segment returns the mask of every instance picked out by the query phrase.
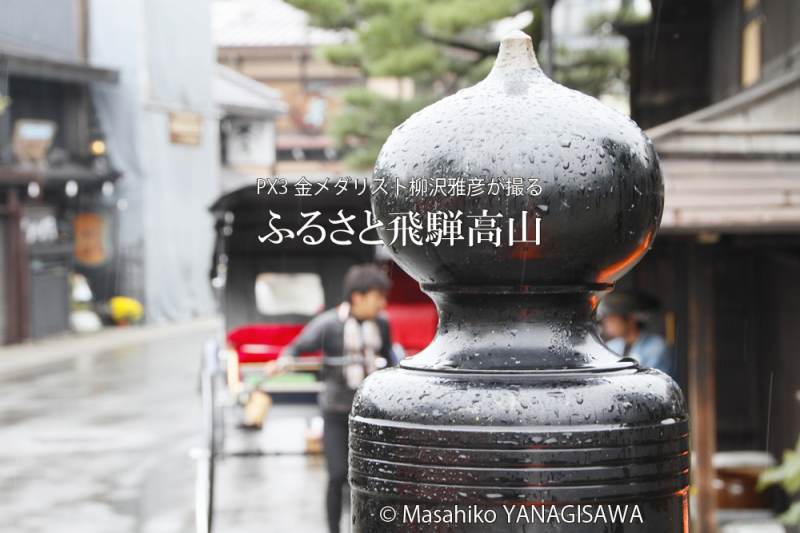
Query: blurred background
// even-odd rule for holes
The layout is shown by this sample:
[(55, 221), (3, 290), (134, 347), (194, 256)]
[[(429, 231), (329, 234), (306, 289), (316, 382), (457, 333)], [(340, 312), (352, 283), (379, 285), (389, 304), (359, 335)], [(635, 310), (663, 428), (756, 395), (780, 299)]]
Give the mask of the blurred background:
[[(403, 351), (411, 356), (431, 338), (437, 318), (426, 295), (379, 251), (355, 248), (342, 257), (322, 248), (316, 256), (255, 257), (231, 236), (242, 213), (262, 206), (247, 203), (257, 177), (279, 175), (291, 182), (366, 176), (390, 130), (420, 108), (486, 76), (503, 35), (515, 29), (531, 34), (540, 64), (550, 76), (631, 116), (652, 138), (661, 158), (667, 198), (661, 229), (651, 253), (618, 286), (652, 296), (646, 327), (664, 338), (673, 355), (672, 374), (687, 393), (692, 411), (694, 531), (789, 531), (800, 519), (798, 504), (785, 514), (800, 483), (800, 452), (784, 457), (800, 435), (800, 27), (800, 2), (792, 0), (292, 0), (4, 0), (0, 6), (0, 338), (0, 421), (0, 528), (23, 532), (185, 532), (198, 528), (198, 458), (206, 447), (197, 385), (204, 340), (218, 336), (233, 356), (240, 380), (223, 385), (233, 396), (248, 389), (240, 365), (256, 367), (275, 354), (251, 349), (263, 331), (241, 328), (261, 323), (302, 324), (320, 307), (337, 305), (340, 277), (348, 265), (366, 260), (384, 263), (395, 281), (389, 311)], [(245, 435), (230, 431), (226, 448), (239, 450), (216, 468), (214, 515), (219, 531), (323, 531), (323, 470), (314, 445), (317, 434), (313, 371), (269, 385), (274, 402), (263, 432)], [(756, 491), (756, 481), (766, 469), (784, 488)], [(331, 200), (329, 208), (361, 207), (362, 199)]]

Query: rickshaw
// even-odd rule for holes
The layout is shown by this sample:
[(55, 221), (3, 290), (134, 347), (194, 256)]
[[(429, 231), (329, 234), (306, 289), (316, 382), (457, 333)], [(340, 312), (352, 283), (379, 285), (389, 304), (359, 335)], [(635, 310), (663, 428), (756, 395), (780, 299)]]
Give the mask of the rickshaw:
[(279, 401), (312, 401), (320, 389), (321, 354), (301, 354), (289, 375), (267, 380), (263, 371), (265, 363), (276, 359), (282, 350), (318, 312), (342, 302), (342, 278), (352, 265), (370, 262), (383, 263), (392, 281), (387, 310), (395, 351), (403, 356), (411, 356), (429, 344), (435, 333), (438, 318), (433, 304), (416, 282), (389, 260), (384, 248), (354, 239), (350, 245), (337, 245), (327, 240), (311, 247), (300, 239), (288, 239), (278, 244), (262, 242), (272, 213), (278, 213), (283, 227), (298, 228), (304, 223), (300, 212), (320, 211), (319, 220), (330, 219), (342, 213), (355, 216), (351, 223), (357, 234), (366, 227), (365, 210), (369, 210), (369, 192), (360, 195), (353, 189), (344, 192), (330, 188), (312, 196), (300, 196), (258, 193), (254, 183), (221, 195), (211, 207), (216, 237), (210, 277), (224, 321), (224, 331), (206, 343), (201, 361), (200, 382), (203, 441), (197, 457), (196, 520), (198, 532), (211, 532), (214, 511), (214, 480), (216, 463), (227, 456), (254, 457), (271, 454), (263, 450), (225, 450), (225, 433), (233, 427), (249, 397), (257, 391), (267, 394)]

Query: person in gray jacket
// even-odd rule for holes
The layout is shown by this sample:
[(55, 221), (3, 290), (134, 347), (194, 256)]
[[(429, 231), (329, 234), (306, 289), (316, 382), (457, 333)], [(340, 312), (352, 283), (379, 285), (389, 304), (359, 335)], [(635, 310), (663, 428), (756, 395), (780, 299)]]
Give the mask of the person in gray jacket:
[(386, 305), (390, 281), (385, 273), (376, 265), (356, 265), (347, 272), (344, 281), (344, 301), (339, 305), (320, 314), (310, 321), (292, 343), (285, 347), (279, 358), (268, 367), (267, 372), (271, 374), (283, 371), (292, 365), (294, 358), (301, 354), (321, 350), (323, 387), (318, 398), (324, 421), (323, 445), (328, 473), (326, 504), (328, 525), (331, 533), (338, 533), (340, 529), (343, 489), (347, 482), (348, 462), (348, 418), (356, 390), (367, 374), (384, 367), (395, 364), (389, 324), (382, 312)]

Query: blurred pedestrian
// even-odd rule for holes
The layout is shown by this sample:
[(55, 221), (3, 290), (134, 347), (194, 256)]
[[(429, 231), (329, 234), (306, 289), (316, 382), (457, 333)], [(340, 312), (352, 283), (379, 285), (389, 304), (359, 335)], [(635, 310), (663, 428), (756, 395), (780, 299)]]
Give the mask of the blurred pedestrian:
[(386, 306), (390, 281), (382, 269), (372, 264), (353, 266), (344, 277), (344, 301), (337, 307), (324, 312), (310, 321), (294, 341), (283, 350), (278, 360), (269, 364), (267, 372), (273, 374), (289, 368), (295, 358), (302, 353), (322, 351), (322, 370), (323, 388), (318, 397), (324, 420), (323, 444), (328, 473), (328, 483), (326, 493), (326, 506), (329, 531), (335, 533), (340, 531), (343, 491), (347, 483), (348, 467), (348, 418), (356, 390), (368, 374), (383, 367), (396, 364), (388, 321), (382, 313)]
[(621, 356), (637, 360), (642, 367), (658, 369), (670, 375), (674, 373), (674, 361), (670, 350), (664, 338), (659, 334), (647, 331), (648, 320), (659, 307), (658, 302), (653, 298), (638, 292), (615, 291), (604, 298), (599, 305), (598, 311), (603, 335), (609, 348)]

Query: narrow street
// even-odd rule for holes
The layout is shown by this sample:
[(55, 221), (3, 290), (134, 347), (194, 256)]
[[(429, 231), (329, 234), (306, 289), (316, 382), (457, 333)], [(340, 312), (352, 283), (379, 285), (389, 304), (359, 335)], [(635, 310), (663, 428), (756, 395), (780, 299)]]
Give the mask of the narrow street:
[[(191, 451), (199, 444), (200, 411), (196, 388), (201, 347), (213, 330), (148, 338), (137, 344), (113, 348), (29, 369), (24, 375), (0, 376), (0, 495), (0, 530), (26, 533), (193, 533), (195, 466)], [(238, 451), (268, 449), (288, 453), (261, 458), (227, 458), (218, 469), (216, 532), (324, 531), (323, 496), (325, 477), (322, 458), (302, 456), (305, 424), (316, 412), (314, 405), (290, 406), (281, 405), (274, 407), (263, 433), (246, 435), (229, 431), (228, 446)]]

